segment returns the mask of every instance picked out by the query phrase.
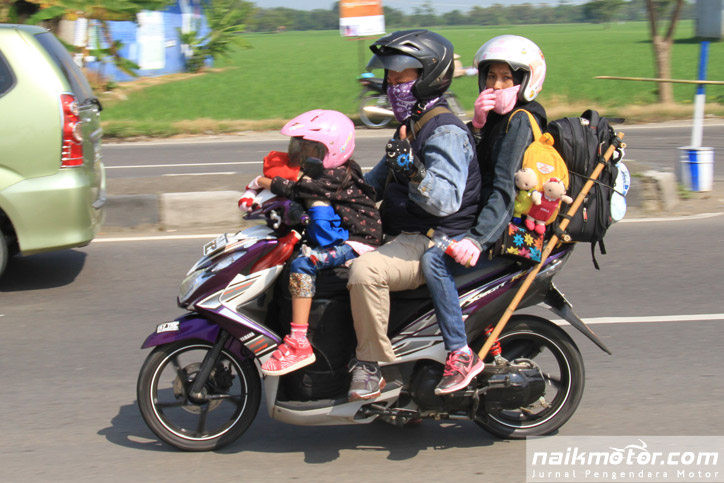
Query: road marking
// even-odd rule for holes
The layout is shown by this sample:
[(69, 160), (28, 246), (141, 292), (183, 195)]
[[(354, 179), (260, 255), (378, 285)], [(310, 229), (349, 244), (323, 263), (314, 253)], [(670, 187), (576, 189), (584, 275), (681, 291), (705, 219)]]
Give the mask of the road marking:
[[(162, 235), (135, 237), (131, 236), (127, 237), (110, 237), (106, 238), (100, 237), (95, 238), (91, 243), (126, 242), (149, 241), (184, 240), (187, 239), (202, 239), (206, 238), (210, 239), (218, 237), (218, 233), (214, 234), (173, 235)], [(645, 218), (625, 219), (617, 223), (640, 223), (666, 221), (668, 222), (685, 221), (710, 218), (722, 215), (724, 213), (706, 213), (702, 214), (676, 217), (654, 218)]]
[(130, 237), (120, 237), (96, 238), (91, 243), (102, 243), (125, 242), (159, 241), (179, 240), (202, 239), (215, 239), (221, 234), (217, 233), (218, 234), (207, 234), (185, 235), (174, 235), (152, 236)]
[(187, 167), (197, 167), (220, 166), (243, 165), (259, 165), (263, 164), (263, 161), (252, 161), (248, 162), (221, 162), (199, 163), (190, 163), (168, 164), (142, 165), (136, 165), (132, 166), (128, 165), (114, 166), (105, 166), (105, 169), (125, 169), (148, 168), (164, 168)]
[[(191, 163), (169, 164), (145, 165), (137, 165), (105, 166), (105, 170), (112, 169), (124, 169), (147, 168), (166, 168), (189, 167), (198, 167), (221, 166), (253, 165), (262, 165), (263, 161), (252, 161), (250, 162), (227, 162), (205, 163)], [(363, 171), (370, 171), (374, 166), (367, 167), (361, 166)], [(216, 173), (220, 175), (224, 173)]]
[[(703, 314), (681, 315), (650, 316), (630, 317), (608, 317), (586, 318), (582, 319), (586, 325), (615, 324), (624, 323), (653, 323), (676, 322), (692, 322), (707, 321), (724, 320), (724, 313), (718, 314)], [(552, 321), (558, 325), (571, 325), (561, 319), (556, 319)]]
[(234, 175), (238, 173), (234, 172), (230, 172), (217, 172), (195, 173), (170, 173), (164, 174), (161, 176), (168, 177), (191, 176), (200, 176), (223, 175)]
[(704, 213), (700, 214), (692, 215), (673, 217), (662, 217), (640, 218), (623, 219), (618, 223), (631, 223), (654, 222), (661, 222), (684, 221), (702, 219), (710, 218), (715, 217), (722, 215), (722, 213)]

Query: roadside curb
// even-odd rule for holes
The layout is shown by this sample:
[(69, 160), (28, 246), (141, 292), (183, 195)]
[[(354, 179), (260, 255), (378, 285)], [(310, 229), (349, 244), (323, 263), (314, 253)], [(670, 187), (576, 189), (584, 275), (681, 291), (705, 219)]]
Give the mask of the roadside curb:
[[(243, 214), (238, 208), (237, 203), (243, 192), (230, 190), (228, 191), (212, 191), (154, 194), (121, 195), (109, 197), (106, 207), (106, 219), (103, 229), (107, 230), (149, 227), (162, 231), (236, 228), (244, 223)], [(678, 205), (677, 182), (673, 173), (653, 170), (647, 170), (633, 175), (627, 203), (631, 215), (649, 216), (653, 215), (664, 216)]]

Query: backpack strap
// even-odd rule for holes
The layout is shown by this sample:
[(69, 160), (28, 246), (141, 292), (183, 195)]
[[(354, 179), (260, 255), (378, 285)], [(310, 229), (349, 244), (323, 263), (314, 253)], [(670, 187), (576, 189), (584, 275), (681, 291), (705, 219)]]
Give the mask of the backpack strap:
[(412, 129), (408, 136), (413, 141), (427, 122), (438, 115), (445, 113), (453, 113), (446, 107), (442, 106), (438, 106), (428, 111), (418, 120), (412, 123)]
[(533, 115), (528, 111), (524, 109), (518, 109), (512, 113), (508, 120), (508, 123), (506, 127), (506, 133), (508, 132), (509, 126), (511, 121), (517, 112), (521, 112), (526, 113), (528, 117), (532, 128), (534, 137), (534, 141), (538, 141), (542, 137), (542, 133), (539, 125), (537, 121)]

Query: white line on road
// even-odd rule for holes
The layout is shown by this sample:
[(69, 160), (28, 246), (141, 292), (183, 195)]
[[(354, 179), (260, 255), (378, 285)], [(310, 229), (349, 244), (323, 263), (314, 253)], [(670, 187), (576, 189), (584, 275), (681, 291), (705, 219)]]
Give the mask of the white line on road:
[[(94, 239), (91, 243), (131, 242), (146, 241), (188, 240), (186, 239), (211, 239), (215, 238), (220, 234), (217, 233), (213, 234), (190, 234), (149, 236), (133, 237), (99, 237)], [(621, 220), (619, 223), (641, 223), (667, 221), (667, 222), (686, 221), (701, 219), (705, 219), (720, 216), (724, 213), (705, 213), (701, 214), (675, 217), (653, 218), (637, 218)]]
[(252, 161), (248, 162), (221, 162), (199, 163), (190, 163), (168, 164), (138, 165), (129, 166), (131, 165), (113, 166), (105, 166), (105, 169), (125, 169), (148, 168), (164, 168), (187, 167), (198, 167), (219, 166), (242, 165), (260, 165), (264, 163), (261, 161)]
[[(142, 165), (137, 165), (105, 166), (105, 170), (112, 169), (124, 169), (147, 168), (166, 168), (189, 167), (198, 167), (221, 166), (244, 165), (262, 165), (263, 161), (251, 161), (249, 162), (226, 162), (204, 163), (190, 163), (168, 164)], [(362, 170), (365, 171), (371, 170), (373, 166), (369, 167), (364, 167), (363, 165)], [(222, 173), (214, 173), (217, 174), (224, 174)]]
[(103, 243), (126, 242), (160, 241), (186, 240), (195, 239), (215, 239), (220, 235), (218, 234), (173, 235), (153, 236), (129, 237), (119, 237), (95, 238), (91, 243)]
[(201, 176), (224, 175), (234, 175), (238, 173), (229, 171), (221, 172), (216, 172), (194, 173), (170, 173), (164, 174), (161, 176), (168, 177), (193, 176)]
[[(678, 322), (692, 322), (707, 321), (724, 320), (724, 313), (722, 314), (701, 314), (679, 315), (650, 316), (630, 317), (605, 317), (587, 318), (581, 319), (588, 325), (611, 324), (628, 323), (626, 324), (637, 323), (655, 323)], [(559, 325), (570, 325), (562, 319), (557, 319), (552, 321)]]
[(702, 219), (710, 218), (722, 215), (722, 213), (704, 213), (700, 214), (690, 215), (685, 216), (671, 217), (662, 217), (640, 218), (636, 218), (624, 219), (619, 222), (621, 223), (632, 223), (655, 222), (661, 222), (684, 221)]

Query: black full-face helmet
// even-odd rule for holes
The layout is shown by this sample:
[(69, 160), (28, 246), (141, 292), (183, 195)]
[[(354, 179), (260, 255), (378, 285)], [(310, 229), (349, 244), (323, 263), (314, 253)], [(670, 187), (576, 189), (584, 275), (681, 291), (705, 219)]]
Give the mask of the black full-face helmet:
[(377, 40), (369, 48), (374, 54), (367, 66), (367, 71), (376, 68), (384, 68), (385, 72), (383, 88), (386, 89), (387, 70), (393, 70), (398, 72), (408, 68), (420, 69), (420, 75), (412, 90), (412, 94), (420, 101), (432, 99), (441, 95), (449, 88), (452, 82), (454, 70), (454, 51), (452, 43), (444, 37), (436, 33), (426, 30), (398, 31)]

